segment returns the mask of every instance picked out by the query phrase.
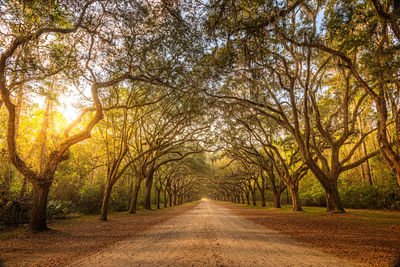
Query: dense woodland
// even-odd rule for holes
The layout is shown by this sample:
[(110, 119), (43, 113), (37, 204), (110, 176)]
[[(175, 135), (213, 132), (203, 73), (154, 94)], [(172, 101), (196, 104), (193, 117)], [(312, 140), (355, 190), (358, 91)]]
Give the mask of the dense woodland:
[(290, 203), (295, 211), (302, 211), (302, 205), (327, 206), (327, 212), (342, 213), (348, 208), (400, 209), (400, 25), (398, 0), (311, 0), (263, 0), (257, 1), (213, 0), (209, 1), (193, 0), (114, 0), (46, 0), (28, 1), (0, 0), (0, 228), (29, 222), (33, 231), (47, 230), (47, 220), (71, 213), (99, 214), (100, 220), (107, 220), (108, 211), (121, 211), (135, 213), (138, 208), (151, 209), (177, 205), (204, 197), (264, 206), (271, 201), (276, 209)]

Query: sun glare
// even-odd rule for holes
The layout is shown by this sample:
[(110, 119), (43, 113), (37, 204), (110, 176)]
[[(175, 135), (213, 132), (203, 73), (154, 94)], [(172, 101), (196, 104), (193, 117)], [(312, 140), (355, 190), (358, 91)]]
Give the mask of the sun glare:
[(66, 97), (60, 100), (60, 104), (57, 109), (63, 115), (67, 122), (68, 123), (69, 123), (75, 120), (79, 115), (79, 110), (77, 110), (74, 106), (75, 100), (77, 100), (72, 98), (72, 97)]
[(80, 114), (79, 103), (81, 103), (83, 99), (90, 99), (90, 89), (86, 87), (82, 88), (79, 90), (72, 86), (68, 86), (69, 90), (67, 94), (59, 98), (59, 104), (57, 108), (57, 109), (62, 115), (65, 119), (67, 123), (70, 123), (76, 119), (77, 119)]

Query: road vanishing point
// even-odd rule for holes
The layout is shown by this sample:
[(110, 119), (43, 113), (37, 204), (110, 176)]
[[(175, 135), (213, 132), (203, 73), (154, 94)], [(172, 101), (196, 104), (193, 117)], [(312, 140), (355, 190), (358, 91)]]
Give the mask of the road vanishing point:
[(120, 241), (105, 250), (73, 263), (71, 266), (275, 266), (352, 266), (351, 264), (333, 256), (311, 248), (290, 239), (276, 231), (272, 230), (240, 217), (224, 207), (209, 200), (203, 200), (192, 209), (172, 219), (157, 225), (137, 235), (133, 238)]

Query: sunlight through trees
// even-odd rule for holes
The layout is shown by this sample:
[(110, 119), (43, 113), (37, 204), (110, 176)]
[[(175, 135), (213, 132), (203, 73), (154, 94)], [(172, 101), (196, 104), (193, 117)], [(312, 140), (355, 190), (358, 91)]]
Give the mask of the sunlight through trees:
[(326, 206), (328, 213), (344, 213), (346, 208), (400, 209), (400, 145), (399, 72), (400, 12), (394, 1), (379, 0), (323, 1), (245, 1), (211, 0), (142, 1), (114, 0), (5, 1), (0, 6), (0, 228), (29, 223), (33, 231), (46, 231), (48, 218), (73, 212), (99, 214), (99, 219), (106, 222), (109, 211), (136, 212), (138, 208), (159, 209), (205, 198), (264, 206), (270, 201), (276, 209), (290, 203), (295, 213), (308, 205)]

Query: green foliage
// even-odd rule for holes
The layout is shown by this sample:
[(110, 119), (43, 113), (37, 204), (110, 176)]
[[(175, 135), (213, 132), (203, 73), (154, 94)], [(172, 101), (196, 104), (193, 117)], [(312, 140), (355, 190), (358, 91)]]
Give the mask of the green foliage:
[(64, 180), (57, 181), (52, 188), (52, 191), (50, 195), (52, 197), (49, 199), (55, 199), (59, 200), (70, 201), (75, 205), (77, 205), (79, 201), (80, 197), (79, 192), (79, 185), (75, 183), (71, 180), (63, 179)]
[(300, 195), (300, 199), (302, 200), (303, 204), (303, 205), (310, 206), (325, 206), (326, 202), (325, 193), (322, 187), (319, 183), (315, 183), (305, 192), (301, 194)]
[(78, 211), (85, 214), (96, 214), (100, 213), (101, 206), (104, 188), (104, 184), (97, 182), (99, 183), (85, 185), (80, 188), (79, 193), (80, 198), (79, 200)]
[(340, 191), (343, 204), (346, 208), (365, 209), (399, 209), (400, 199), (398, 196), (398, 192), (396, 192), (395, 187), (383, 185), (372, 186), (368, 184), (357, 184), (344, 187)]
[[(196, 149), (202, 143), (216, 147), (223, 141), (237, 144), (238, 149), (254, 142), (253, 137), (235, 123), (242, 119), (252, 128), (258, 121), (268, 137), (283, 136), (282, 123), (269, 122), (272, 115), (277, 122), (286, 121), (276, 114), (285, 113), (289, 121), (295, 119), (292, 110), (299, 110), (300, 116), (308, 110), (302, 93), (308, 79), (302, 84), (303, 76), (294, 77), (293, 64), (306, 67), (305, 55), (299, 45), (292, 44), (274, 31), (278, 30), (298, 42), (316, 42), (333, 48), (351, 58), (357, 71), (375, 88), (375, 81), (384, 81), (385, 94), (393, 94), (393, 103), (397, 103), (398, 71), (400, 67), (397, 39), (393, 39), (391, 31), (386, 42), (382, 36), (380, 21), (372, 4), (367, 1), (306, 1), (296, 9), (296, 23), (290, 23), (290, 14), (276, 18), (270, 11), (286, 8), (281, 1), (224, 1), (224, 6), (218, 7), (218, 1), (210, 1), (210, 10), (192, 9), (191, 4), (181, 10), (186, 5), (171, 5), (172, 11), (160, 13), (156, 3), (118, 1), (105, 5), (96, 2), (92, 3), (82, 21), (82, 29), (95, 29), (92, 36), (86, 36), (86, 30), (79, 29), (74, 33), (33, 35), (7, 62), (5, 77), (11, 78), (6, 84), (17, 83), (9, 88), (15, 98), (21, 93), (17, 138), (18, 153), (34, 171), (41, 173), (45, 157), (63, 140), (66, 118), (56, 108), (62, 98), (66, 97), (74, 84), (79, 92), (90, 85), (86, 80), (90, 73), (104, 81), (127, 72), (140, 78), (137, 83), (116, 84), (111, 88), (101, 90), (100, 98), (105, 108), (122, 105), (130, 106), (126, 126), (121, 125), (124, 109), (107, 109), (104, 113), (105, 117), (91, 133), (91, 138), (70, 148), (70, 159), (59, 164), (50, 192), (47, 216), (51, 218), (62, 217), (74, 210), (87, 214), (100, 213), (105, 179), (125, 137), (129, 136), (129, 155), (133, 158), (142, 153), (149, 160), (138, 157), (132, 167), (142, 171), (146, 166), (140, 160), (159, 163)], [(355, 77), (349, 77), (350, 99), (343, 102), (346, 82), (341, 71), (347, 72), (347, 63), (334, 57), (324, 66), (320, 65), (328, 55), (315, 48), (311, 54), (309, 70), (322, 69), (318, 87), (310, 88), (310, 92), (316, 92), (315, 103), (308, 104), (312, 138), (329, 162), (332, 157), (328, 142), (321, 137), (327, 133), (336, 138), (343, 134), (341, 108), (343, 103), (350, 102), (351, 110), (363, 91)], [(67, 29), (76, 24), (76, 17), (82, 9), (81, 1), (0, 1), (0, 23), (2, 30), (0, 37), (0, 51), (5, 51), (14, 37), (23, 37), (44, 28)], [(345, 208), (400, 209), (400, 190), (392, 172), (384, 163), (380, 155), (369, 160), (374, 186), (365, 183), (366, 178), (360, 178), (358, 167), (346, 172), (346, 177), (339, 177), (340, 194)], [(0, 220), (3, 225), (14, 225), (25, 221), (26, 213), (18, 202), (24, 195), (29, 197), (29, 188), (23, 195), (21, 176), (11, 165), (7, 152), (6, 133), (8, 114), (0, 101), (0, 185), (7, 198), (1, 206)], [(221, 162), (220, 170), (215, 173), (208, 159), (203, 155), (186, 156), (180, 163), (186, 167), (173, 176), (175, 184), (200, 183), (212, 176), (221, 174), (228, 177), (222, 181), (216, 180), (217, 189), (235, 184), (240, 186), (247, 171), (233, 173), (235, 163)], [(367, 132), (376, 127), (377, 115), (371, 99), (366, 98), (357, 114), (362, 113), (355, 129), (340, 150), (340, 158), (344, 159), (363, 131)], [(304, 205), (325, 206), (326, 202), (324, 189), (310, 171), (300, 184), (300, 197)], [(128, 209), (132, 183), (127, 180), (115, 184), (109, 204), (111, 211), (124, 211)], [(286, 158), (294, 152), (293, 161), (302, 153), (294, 154), (297, 140), (290, 135), (277, 144)], [(285, 67), (294, 78), (294, 104), (289, 104), (287, 85), (289, 77), (281, 67)], [(93, 113), (89, 112), (69, 134), (74, 135), (88, 123)], [(375, 143), (375, 134), (365, 138), (368, 153), (380, 148)], [(203, 90), (229, 96), (223, 101), (203, 96)], [(43, 124), (46, 110), (41, 103), (45, 98), (51, 101), (48, 123)], [(314, 10), (318, 18), (316, 27), (321, 28), (313, 32), (310, 13)], [(91, 107), (91, 100), (80, 98), (79, 108)], [(201, 124), (213, 126), (211, 135), (205, 135)], [(321, 117), (321, 126), (327, 130), (320, 132), (315, 121), (317, 116)], [(357, 149), (348, 164), (364, 154)], [(107, 10), (107, 16), (96, 16), (101, 7)], [(264, 162), (255, 157), (257, 167), (263, 168)], [(399, 112), (388, 108), (388, 114), (392, 117)], [(190, 176), (199, 176), (201, 181), (189, 180)], [(271, 192), (266, 191), (267, 200), (273, 200)], [(286, 47), (299, 47), (290, 53)], [(289, 199), (286, 190), (281, 201)], [(142, 192), (138, 199), (139, 206), (143, 201)], [(305, 115), (300, 121), (302, 128), (306, 119)], [(256, 151), (262, 150), (262, 145), (255, 145)], [(206, 29), (210, 36), (201, 36)], [(214, 119), (225, 115), (227, 120)], [(48, 125), (43, 137), (44, 125)], [(151, 78), (146, 85), (146, 76)], [(246, 114), (257, 110), (257, 114)]]
[[(400, 204), (399, 189), (396, 184), (395, 177), (386, 178), (386, 183), (378, 183), (372, 186), (367, 183), (361, 183), (358, 176), (354, 175), (355, 176), (344, 176), (339, 179), (339, 191), (343, 204), (345, 208), (360, 209), (399, 209)], [(319, 182), (311, 175), (307, 175), (304, 180), (300, 184), (300, 197), (304, 205), (309, 206), (323, 206), (326, 204), (325, 193)], [(381, 173), (385, 170), (380, 169)]]
[(326, 206), (325, 192), (322, 186), (313, 175), (309, 173), (300, 182), (299, 191), (299, 195), (303, 205), (310, 206)]
[(110, 210), (119, 212), (128, 210), (128, 208), (130, 197), (130, 193), (129, 188), (125, 186), (123, 184), (115, 187), (111, 195), (110, 206)]
[(66, 216), (67, 215), (75, 210), (74, 206), (73, 206), (71, 201), (55, 200), (50, 200), (47, 205), (47, 217), (50, 218), (65, 218)]
[(400, 210), (400, 200), (396, 200), (398, 201), (394, 201), (392, 204), (390, 208), (394, 210)]
[(29, 221), (29, 217), (30, 205), (28, 205), (24, 203), (16, 201), (10, 201), (0, 200), (0, 230), (3, 230), (10, 227), (15, 227), (21, 224), (26, 223)]

